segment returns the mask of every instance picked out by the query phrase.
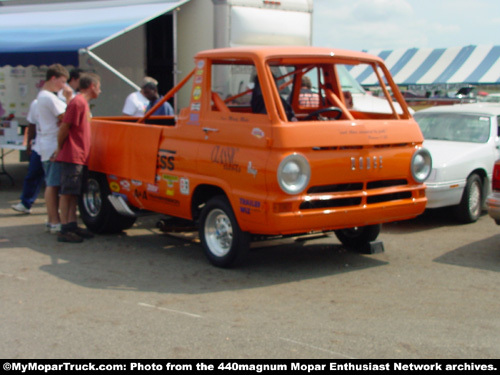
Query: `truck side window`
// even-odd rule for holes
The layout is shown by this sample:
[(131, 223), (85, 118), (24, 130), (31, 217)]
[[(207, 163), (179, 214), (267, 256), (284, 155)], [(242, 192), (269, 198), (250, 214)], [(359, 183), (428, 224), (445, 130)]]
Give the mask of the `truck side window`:
[(252, 113), (251, 104), (252, 93), (255, 83), (256, 71), (255, 66), (251, 63), (246, 61), (241, 63), (227, 62), (229, 63), (216, 63), (212, 64), (212, 83), (211, 88), (212, 92), (211, 97), (212, 101), (211, 106), (212, 111), (223, 112), (241, 112)]

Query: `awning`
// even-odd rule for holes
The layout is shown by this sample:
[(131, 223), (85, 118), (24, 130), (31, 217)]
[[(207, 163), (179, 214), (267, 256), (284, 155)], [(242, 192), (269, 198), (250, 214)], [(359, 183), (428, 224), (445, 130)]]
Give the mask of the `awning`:
[[(464, 47), (432, 49), (418, 48), (390, 50), (369, 50), (365, 52), (376, 55), (384, 59), (387, 66), (398, 85), (441, 84), (463, 83), (468, 84), (500, 84), (500, 46), (479, 46), (472, 45)], [(363, 85), (371, 85), (376, 84), (376, 76), (367, 70), (353, 68), (351, 72), (356, 79)]]
[(139, 0), (104, 0), (106, 1), (73, 2), (31, 5), (9, 6), (0, 6), (0, 66), (7, 65), (15, 66), (20, 65), (47, 65), (58, 62), (64, 65), (78, 65), (78, 50), (82, 48), (91, 49), (178, 7), (189, 0), (176, 1), (154, 0), (143, 1)]

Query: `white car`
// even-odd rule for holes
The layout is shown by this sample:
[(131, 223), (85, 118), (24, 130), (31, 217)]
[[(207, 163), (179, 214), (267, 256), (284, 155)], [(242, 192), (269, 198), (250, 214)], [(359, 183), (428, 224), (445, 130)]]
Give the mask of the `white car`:
[(489, 94), (489, 95), (485, 97), (483, 101), (489, 103), (500, 103), (500, 93), (496, 93), (492, 94)]
[(426, 183), (426, 193), (428, 200), (427, 208), (454, 206), (456, 217), (461, 221), (467, 223), (476, 221), (481, 214), (485, 198), (490, 190), (490, 184), (494, 163), (500, 156), (499, 146), (500, 105), (491, 103), (474, 103), (432, 107), (417, 112), (414, 116), (422, 131), (425, 139), (424, 146), (431, 152), (433, 165), (431, 174)]

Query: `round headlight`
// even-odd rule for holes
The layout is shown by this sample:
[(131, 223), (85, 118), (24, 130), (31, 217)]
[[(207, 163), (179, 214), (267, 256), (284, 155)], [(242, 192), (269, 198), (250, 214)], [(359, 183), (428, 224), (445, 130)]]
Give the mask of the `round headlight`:
[(311, 173), (309, 164), (306, 158), (299, 154), (292, 154), (283, 159), (279, 166), (277, 174), (278, 182), (281, 188), (285, 193), (293, 195), (301, 193), (308, 185)]
[(414, 154), (412, 158), (411, 168), (412, 175), (416, 182), (422, 183), (429, 177), (432, 170), (432, 160), (431, 155), (427, 149), (423, 148), (419, 148)]

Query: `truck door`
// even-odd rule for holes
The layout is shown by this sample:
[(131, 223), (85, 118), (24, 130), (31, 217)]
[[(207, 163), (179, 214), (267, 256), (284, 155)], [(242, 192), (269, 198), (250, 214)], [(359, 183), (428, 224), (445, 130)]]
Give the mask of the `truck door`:
[(211, 82), (203, 87), (208, 89), (206, 101), (211, 103), (203, 108), (204, 114), (200, 118), (200, 129), (204, 134), (204, 139), (199, 148), (198, 163), (199, 172), (226, 192), (241, 227), (245, 230), (244, 222), (265, 222), (264, 207), (267, 193), (266, 188), (266, 165), (271, 135), (271, 127), (269, 117), (264, 114), (257, 114), (252, 112), (251, 101), (256, 71), (254, 64), (250, 61), (232, 61), (218, 61), (214, 63), (207, 61), (206, 76)]

